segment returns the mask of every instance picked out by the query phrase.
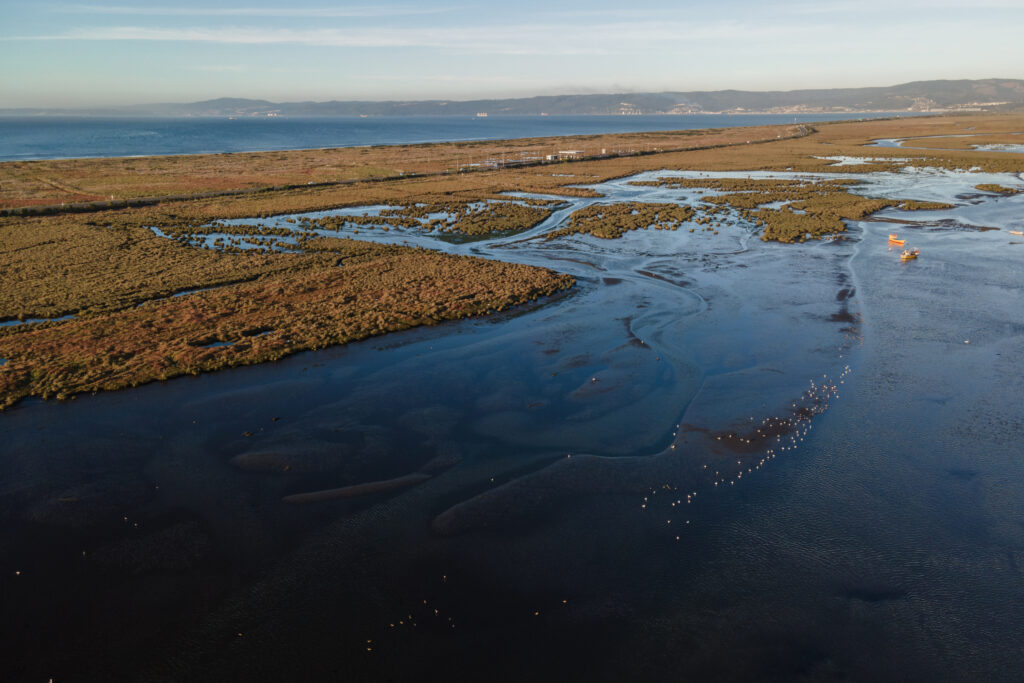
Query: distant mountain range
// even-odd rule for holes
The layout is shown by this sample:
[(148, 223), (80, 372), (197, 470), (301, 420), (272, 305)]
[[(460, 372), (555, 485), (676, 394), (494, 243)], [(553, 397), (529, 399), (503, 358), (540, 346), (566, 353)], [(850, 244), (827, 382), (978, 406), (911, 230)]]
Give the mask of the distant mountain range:
[(224, 98), (191, 103), (171, 103), (83, 109), (0, 109), (0, 115), (162, 116), (167, 117), (207, 116), (318, 116), (489, 115), (601, 115), (747, 113), (852, 113), (874, 111), (974, 111), (1024, 105), (1024, 79), (986, 79), (981, 80), (943, 80), (921, 81), (886, 87), (756, 92), (732, 90), (712, 91), (544, 96), (517, 99), (397, 101), (344, 101), (275, 103), (263, 100)]

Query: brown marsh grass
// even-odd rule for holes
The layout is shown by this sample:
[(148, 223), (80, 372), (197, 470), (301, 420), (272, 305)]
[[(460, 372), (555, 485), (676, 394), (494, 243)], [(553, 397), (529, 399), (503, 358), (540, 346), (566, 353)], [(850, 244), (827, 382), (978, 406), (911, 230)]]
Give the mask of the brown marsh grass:
[(593, 205), (574, 211), (567, 226), (547, 234), (546, 240), (573, 234), (583, 233), (606, 239), (612, 239), (620, 237), (628, 231), (653, 227), (657, 229), (676, 230), (680, 225), (693, 217), (694, 211), (690, 206), (675, 204), (657, 204), (639, 202)]
[(0, 333), (0, 357), (8, 361), (0, 367), (0, 409), (28, 396), (65, 398), (83, 392), (118, 389), (183, 375), (275, 360), (303, 350), (322, 348), (399, 330), (502, 310), (571, 287), (573, 278), (546, 269), (445, 254), (407, 247), (378, 245), (350, 240), (319, 238), (309, 248), (327, 253), (342, 266), (313, 266), (301, 272), (274, 275), (257, 280), (60, 323), (9, 328)]
[[(737, 178), (663, 178), (652, 181), (639, 181), (636, 185), (658, 185), (671, 188), (705, 188), (724, 192), (724, 194), (704, 196), (701, 201), (741, 211), (741, 215), (762, 228), (761, 240), (793, 243), (845, 232), (844, 220), (859, 220), (884, 208), (896, 207), (906, 210), (948, 209), (951, 205), (933, 202), (865, 198), (851, 191), (859, 181), (842, 179), (817, 181)], [(776, 202), (786, 202), (777, 208), (762, 207)]]
[[(970, 133), (988, 136), (985, 141), (1017, 142), (1007, 133), (1024, 130), (1024, 115), (934, 117), (790, 126), (250, 154), (0, 163), (0, 207), (56, 205), (57, 216), (0, 218), (0, 319), (78, 315), (76, 320), (0, 328), (0, 405), (10, 405), (28, 394), (48, 397), (123, 387), (172, 376), (276, 359), (297, 351), (341, 343), (392, 330), (501, 309), (571, 286), (571, 278), (542, 269), (343, 240), (304, 240), (305, 254), (245, 253), (198, 249), (182, 243), (214, 220), (252, 218), (238, 233), (285, 237), (292, 230), (259, 225), (268, 216), (373, 204), (419, 207), (392, 219), (410, 221), (426, 207), (455, 210), (463, 234), (526, 229), (548, 214), (551, 205), (491, 204), (487, 212), (459, 209), (515, 191), (561, 196), (598, 196), (585, 186), (650, 170), (870, 172), (909, 165), (1019, 173), (1024, 171), (1024, 154), (962, 150), (948, 151), (866, 147), (873, 139)], [(698, 225), (728, 208), (763, 224), (763, 238), (792, 241), (843, 231), (843, 219), (863, 217), (887, 205), (924, 210), (938, 205), (863, 198), (847, 182), (715, 186), (728, 194), (699, 209)], [(611, 221), (605, 213), (581, 214), (575, 224), (581, 231), (611, 235), (661, 222), (664, 227), (684, 219), (680, 214), (665, 222), (658, 208), (631, 208)], [(568, 146), (610, 158), (455, 173), (461, 165), (502, 155), (525, 157)], [(92, 198), (171, 197), (152, 206), (64, 215), (59, 203)], [(882, 160), (862, 166), (833, 167), (827, 156), (868, 156)], [(755, 208), (773, 198), (789, 200), (788, 208), (773, 210)], [(177, 298), (165, 298), (174, 293), (209, 287), (216, 289)], [(179, 240), (156, 237), (148, 227), (155, 225)], [(215, 191), (245, 193), (203, 197), (190, 195)]]

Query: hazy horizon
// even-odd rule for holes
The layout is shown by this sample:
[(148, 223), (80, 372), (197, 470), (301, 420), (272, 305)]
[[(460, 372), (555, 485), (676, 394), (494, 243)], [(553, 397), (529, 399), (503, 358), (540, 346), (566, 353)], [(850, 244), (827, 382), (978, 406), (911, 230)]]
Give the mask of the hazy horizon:
[(465, 100), (560, 95), (713, 90), (779, 91), (832, 88), (880, 87), (921, 80), (948, 79), (1021, 78), (1022, 74), (993, 74), (1024, 63), (1024, 51), (1015, 33), (1024, 22), (1024, 6), (1009, 0), (985, 0), (968, 8), (954, 2), (834, 2), (827, 6), (794, 0), (768, 6), (743, 0), (678, 4), (648, 0), (629, 4), (574, 1), (553, 6), (541, 2), (475, 4), (335, 3), (312, 0), (291, 8), (260, 0), (208, 4), (187, 0), (172, 5), (42, 2), (28, 4), (0, 3), (4, 20), (0, 29), (0, 107), (99, 107), (239, 97), (277, 102), (347, 100)]
[[(437, 97), (411, 98), (405, 99), (396, 97), (373, 100), (357, 98), (334, 98), (319, 100), (289, 100), (260, 97), (250, 97), (227, 95), (222, 95), (192, 100), (143, 101), (120, 104), (102, 104), (60, 107), (33, 106), (13, 107), (0, 106), (0, 111), (16, 109), (92, 110), (107, 107), (114, 109), (122, 107), (199, 104), (224, 100), (236, 100), (256, 102), (267, 102), (271, 104), (284, 104), (346, 102), (445, 102), (454, 104), (481, 101), (513, 99), (529, 99), (543, 97), (568, 97), (582, 95), (612, 96), (621, 95), (657, 94), (661, 92), (698, 92), (681, 90), (647, 91), (630, 90), (632, 91), (598, 91), (582, 93), (564, 92), (545, 94), (528, 94), (507, 97), (467, 97), (449, 98)], [(756, 93), (789, 92), (819, 90), (818, 88), (782, 88), (770, 90), (753, 90), (721, 88), (708, 90), (705, 92), (716, 92), (731, 91)], [(903, 83), (883, 83), (874, 85), (856, 86), (848, 86), (852, 89), (863, 88), (885, 88), (903, 85)], [(1012, 80), (993, 76), (982, 78), (965, 80)], [(932, 79), (936, 81), (962, 79)]]

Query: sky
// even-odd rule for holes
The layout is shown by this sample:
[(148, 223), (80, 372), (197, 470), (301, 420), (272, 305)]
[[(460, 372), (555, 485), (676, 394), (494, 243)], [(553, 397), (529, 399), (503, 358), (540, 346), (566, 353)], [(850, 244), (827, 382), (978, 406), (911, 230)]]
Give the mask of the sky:
[(359, 0), (354, 2), (237, 0), (226, 2), (187, 0), (124, 0), (73, 2), (0, 0), (0, 108), (97, 106), (242, 97), (279, 101), (467, 99), (566, 94), (711, 90), (780, 90), (891, 85), (916, 80), (975, 78), (1024, 78), (1024, 0), (817, 0), (675, 0), (586, 1), (538, 0), (495, 2)]

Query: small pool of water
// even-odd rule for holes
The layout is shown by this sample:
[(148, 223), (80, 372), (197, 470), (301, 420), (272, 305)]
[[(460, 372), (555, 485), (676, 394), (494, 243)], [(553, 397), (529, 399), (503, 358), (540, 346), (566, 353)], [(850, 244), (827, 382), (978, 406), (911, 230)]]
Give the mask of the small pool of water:
[(10, 327), (28, 324), (32, 324), (48, 322), (59, 322), (74, 319), (75, 315), (70, 314), (52, 318), (27, 318), (23, 320), (14, 320), (0, 321), (0, 327)]

